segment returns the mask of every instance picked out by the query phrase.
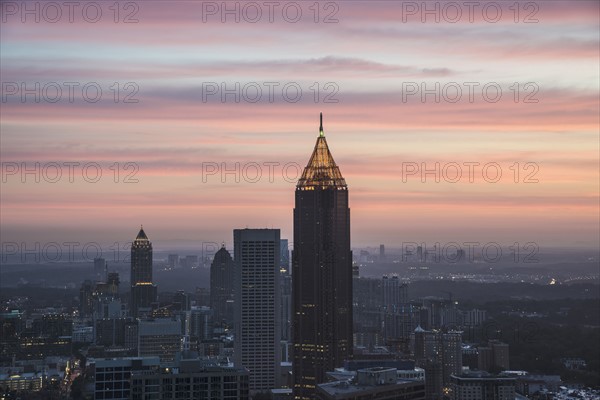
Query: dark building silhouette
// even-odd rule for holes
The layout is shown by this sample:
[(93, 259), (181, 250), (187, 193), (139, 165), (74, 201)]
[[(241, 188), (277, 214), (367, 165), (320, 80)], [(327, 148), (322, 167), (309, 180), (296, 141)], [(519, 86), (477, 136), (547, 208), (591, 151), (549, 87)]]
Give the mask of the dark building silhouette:
[(246, 367), (249, 371), (249, 389), (251, 394), (270, 390), (279, 386), (281, 362), (280, 335), (280, 284), (279, 280), (280, 250), (280, 229), (234, 229), (235, 287), (235, 324), (234, 363), (236, 367)]
[(218, 323), (225, 322), (228, 326), (233, 323), (234, 280), (235, 264), (230, 254), (225, 248), (224, 243), (219, 251), (217, 251), (212, 262), (210, 272), (210, 306), (214, 313), (214, 320)]
[(97, 274), (103, 274), (105, 273), (106, 265), (106, 260), (103, 258), (94, 258), (94, 272)]
[(94, 305), (94, 298), (95, 284), (90, 280), (85, 280), (82, 284), (80, 289), (79, 298), (79, 312), (80, 316), (89, 316), (93, 313)]
[(294, 248), (292, 257), (293, 307), (293, 321), (292, 334), (294, 346), (293, 355), (294, 398), (305, 399), (314, 397), (316, 385), (325, 382), (327, 372), (343, 365), (344, 361), (352, 357), (353, 344), (352, 289), (352, 256), (350, 244), (350, 214), (347, 185), (329, 150), (323, 131), (321, 114), (320, 132), (312, 155), (296, 187), (294, 217)]
[(130, 310), (133, 317), (139, 316), (141, 311), (144, 312), (149, 311), (157, 298), (157, 288), (152, 281), (152, 258), (153, 254), (152, 245), (142, 227), (131, 246), (131, 295)]
[(190, 295), (183, 290), (178, 290), (173, 297), (173, 309), (179, 311), (191, 311), (191, 300)]
[(443, 399), (444, 388), (448, 388), (450, 384), (450, 378), (452, 374), (459, 375), (462, 370), (462, 332), (458, 331), (452, 331), (444, 332), (437, 330), (427, 331), (418, 326), (414, 331), (412, 340), (413, 344), (413, 353), (417, 367), (418, 366), (425, 369), (426, 381), (426, 398), (432, 400)]

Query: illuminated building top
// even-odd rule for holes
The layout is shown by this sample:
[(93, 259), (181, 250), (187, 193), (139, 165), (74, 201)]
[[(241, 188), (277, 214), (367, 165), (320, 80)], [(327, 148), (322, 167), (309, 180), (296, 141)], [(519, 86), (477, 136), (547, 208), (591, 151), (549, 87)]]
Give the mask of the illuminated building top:
[(297, 189), (304, 190), (314, 190), (318, 188), (324, 189), (333, 188), (340, 190), (347, 190), (347, 185), (328, 147), (324, 133), (321, 112), (320, 119), (320, 124), (319, 135), (313, 152), (307, 166), (305, 168), (297, 184)]

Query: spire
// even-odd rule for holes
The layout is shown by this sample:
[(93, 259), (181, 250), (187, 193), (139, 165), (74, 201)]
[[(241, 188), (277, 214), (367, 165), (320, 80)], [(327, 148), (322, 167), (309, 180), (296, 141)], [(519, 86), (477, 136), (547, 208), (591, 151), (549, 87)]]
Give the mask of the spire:
[(320, 116), (320, 126), (319, 130), (320, 134), (320, 137), (324, 137), (323, 122), (323, 116), (321, 111)]
[(135, 240), (148, 240), (148, 238), (143, 229), (143, 226), (141, 226), (140, 231), (139, 231), (137, 236)]
[(334, 187), (338, 189), (347, 189), (346, 183), (342, 175), (329, 150), (323, 130), (322, 117), (322, 112), (320, 115), (320, 134), (318, 138), (312, 155), (297, 184), (297, 188), (312, 190), (316, 188), (329, 188)]

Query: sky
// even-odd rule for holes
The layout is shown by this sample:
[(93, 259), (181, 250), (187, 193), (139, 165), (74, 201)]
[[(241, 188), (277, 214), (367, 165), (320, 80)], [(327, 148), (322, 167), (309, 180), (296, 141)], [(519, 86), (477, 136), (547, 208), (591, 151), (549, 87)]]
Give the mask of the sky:
[(285, 2), (209, 2), (193, 1), (77, 2), (69, 9), (63, 2), (2, 2), (1, 38), (1, 155), (0, 228), (4, 252), (6, 242), (29, 245), (73, 242), (124, 243), (133, 239), (142, 223), (155, 248), (200, 247), (202, 242), (224, 242), (231, 248), (233, 228), (279, 228), (291, 242), (295, 181), (310, 157), (318, 134), (319, 112), (323, 112), (325, 134), (332, 153), (349, 186), (353, 247), (383, 244), (394, 248), (405, 242), (537, 243), (540, 247), (594, 247), (599, 243), (600, 9), (598, 1), (478, 2), (400, 2), (389, 1)]

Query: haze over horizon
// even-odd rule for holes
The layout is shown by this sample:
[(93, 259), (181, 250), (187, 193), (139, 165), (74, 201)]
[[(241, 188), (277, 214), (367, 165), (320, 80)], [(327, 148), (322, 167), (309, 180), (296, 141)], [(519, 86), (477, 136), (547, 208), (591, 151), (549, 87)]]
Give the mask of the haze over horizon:
[[(318, 113), (324, 112), (324, 130), (332, 153), (349, 186), (353, 247), (406, 242), (497, 242), (502, 244), (534, 242), (541, 247), (596, 248), (600, 239), (598, 139), (599, 111), (598, 2), (544, 2), (535, 16), (539, 23), (515, 23), (509, 14), (492, 24), (476, 13), (474, 21), (444, 22), (425, 26), (415, 17), (403, 22), (402, 8), (388, 2), (340, 3), (335, 23), (314, 23), (310, 14), (295, 24), (276, 17), (274, 22), (221, 22), (220, 16), (203, 16), (200, 2), (141, 2), (135, 23), (117, 25), (108, 17), (93, 25), (84, 21), (31, 24), (9, 21), (2, 24), (2, 82), (41, 82), (98, 82), (105, 95), (97, 104), (84, 101), (24, 101), (3, 89), (1, 151), (3, 165), (0, 232), (3, 242), (131, 242), (142, 223), (157, 248), (206, 241), (231, 243), (233, 228), (279, 227), (283, 238), (291, 238), (296, 169), (305, 167), (318, 135)], [(57, 163), (99, 163), (103, 176), (96, 184), (83, 179), (78, 165), (73, 184), (67, 178), (68, 167), (62, 167), (63, 177), (55, 183), (7, 173), (5, 166)], [(233, 86), (257, 82), (265, 95), (255, 103), (205, 95), (208, 82)], [(434, 95), (402, 97), (412, 83), (443, 86), (457, 81), (464, 91), (460, 101), (434, 101)], [(111, 84), (119, 82), (121, 99), (133, 91), (123, 85), (133, 81), (139, 89), (134, 96), (138, 103), (113, 102)], [(300, 86), (304, 95), (296, 103), (284, 100), (279, 89), (288, 82)], [(504, 91), (499, 102), (484, 101), (480, 88), (496, 82)], [(436, 162), (449, 173), (436, 182), (432, 174), (408, 173), (410, 168), (433, 168)], [(503, 175), (497, 182), (480, 172), (483, 165), (497, 162)], [(268, 100), (265, 82), (279, 82), (274, 102)], [(477, 82), (474, 101), (470, 103), (464, 83)], [(221, 176), (223, 166), (231, 171), (239, 163), (239, 183), (231, 173)], [(465, 163), (479, 163), (471, 183)], [(462, 166), (462, 178), (453, 184), (453, 165)], [(315, 81), (319, 86), (319, 102), (314, 102)], [(254, 182), (256, 164), (261, 168), (261, 178)], [(519, 83), (519, 101), (510, 86)], [(137, 183), (124, 183), (130, 172)], [(115, 162), (119, 171), (118, 182), (114, 182)], [(285, 177), (281, 174), (285, 165), (292, 165)], [(325, 104), (326, 95), (339, 102)], [(528, 95), (538, 102), (523, 102)]]

